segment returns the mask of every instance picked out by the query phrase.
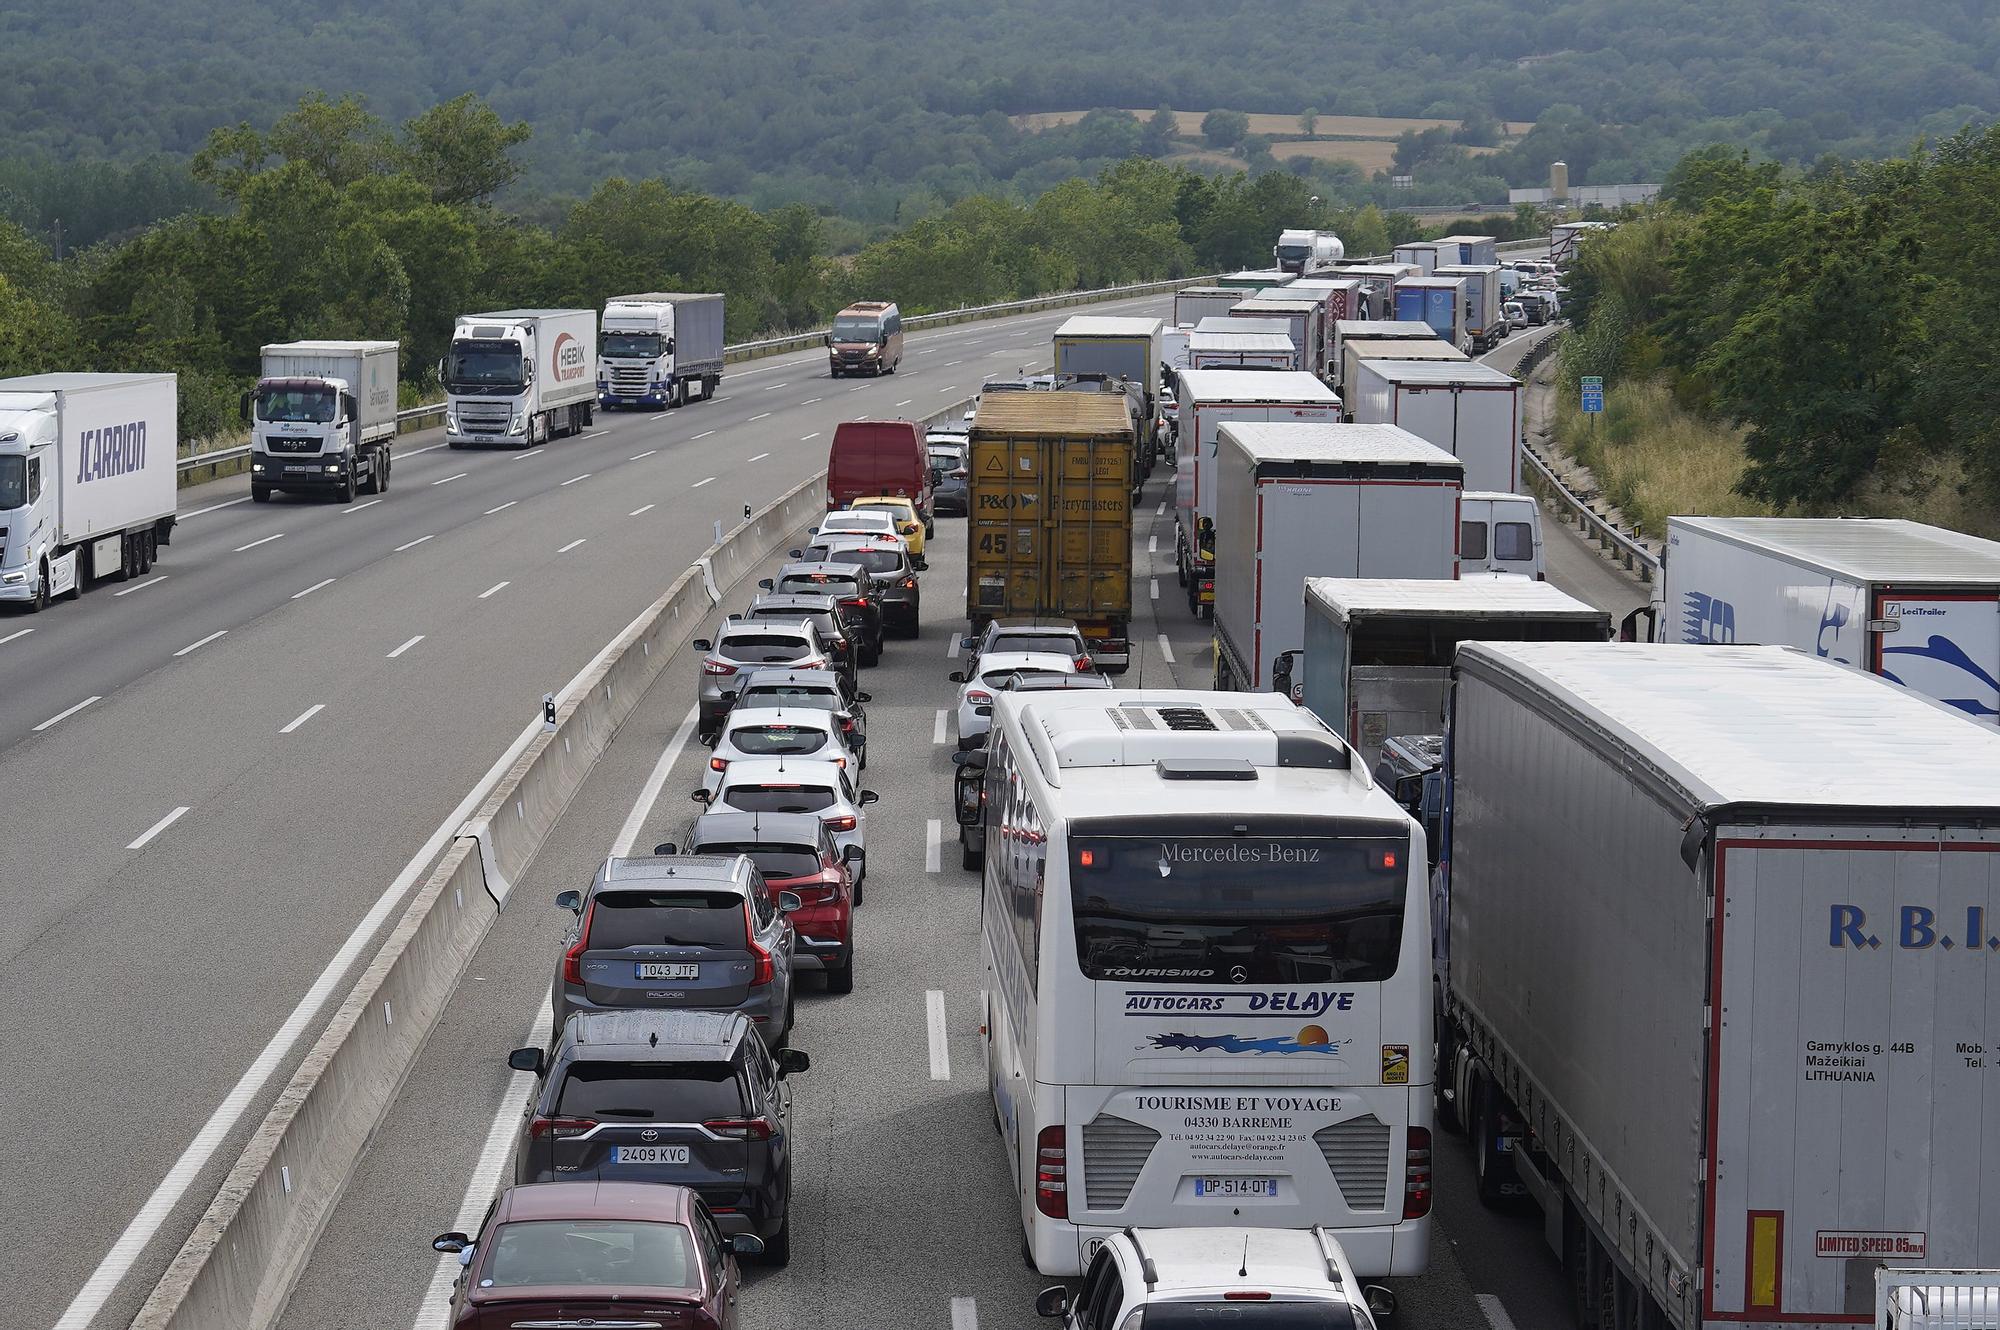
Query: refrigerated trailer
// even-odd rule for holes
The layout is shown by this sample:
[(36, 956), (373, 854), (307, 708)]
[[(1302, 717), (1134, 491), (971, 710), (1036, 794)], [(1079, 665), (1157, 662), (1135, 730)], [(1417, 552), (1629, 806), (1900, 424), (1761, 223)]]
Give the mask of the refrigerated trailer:
[(1237, 323), (1268, 323), (1272, 330), (1220, 331), (1198, 328), (1189, 334), (1189, 367), (1195, 370), (1227, 370), (1298, 371), (1300, 365), (1297, 349), (1283, 325), (1274, 320), (1236, 320)]
[(1467, 264), (1439, 265), (1433, 275), (1438, 278), (1460, 277), (1465, 280), (1464, 293), (1465, 323), (1473, 354), (1483, 353), (1502, 341), (1511, 329), (1503, 317), (1501, 275), (1505, 270), (1495, 264)]
[(1180, 288), (1174, 295), (1174, 326), (1190, 328), (1195, 327), (1207, 316), (1224, 315), (1246, 296), (1242, 288), (1210, 286)]
[(440, 375), (446, 394), (446, 439), (454, 450), (478, 442), (528, 448), (560, 436), (579, 434), (593, 422), (596, 407), (597, 315), (593, 310), (525, 309), (459, 316)]
[(1463, 365), (1471, 359), (1466, 354), (1430, 333), (1426, 324), (1401, 323), (1392, 326), (1418, 330), (1412, 335), (1387, 339), (1367, 338), (1350, 338), (1345, 341), (1337, 365), (1336, 390), (1353, 397), (1358, 380), (1357, 369), (1365, 361), (1422, 361), (1445, 362)]
[(1992, 997), (2000, 954), (2000, 737), (1886, 683), (1785, 648), (1482, 642), (1459, 647), (1447, 750), (1443, 864), (1435, 880), (1448, 930), (1439, 957), (1440, 1116), (1470, 1129), (1478, 1194), (1494, 1204), (1523, 1189), (1540, 1206), (1545, 1238), (1566, 1262), (1580, 1323), (1617, 1330), (1871, 1325), (1877, 1269), (1927, 1265), (1990, 1268), (2000, 1263), (2000, 1212), (1991, 1203), (1991, 1163), (2000, 1153), (1990, 1051), (2000, 1016)]
[(1427, 277), (1400, 280), (1395, 287), (1395, 319), (1427, 323), (1439, 336), (1462, 351), (1471, 350), (1471, 338), (1466, 326), (1465, 279), (1461, 277)]
[(652, 292), (611, 297), (604, 310), (601, 327), (602, 341), (597, 369), (597, 399), (602, 407), (676, 407), (694, 398), (711, 399), (718, 390), (724, 365), (725, 297), (719, 293)]
[(1361, 361), (1356, 365), (1344, 399), (1355, 421), (1400, 425), (1465, 461), (1467, 488), (1513, 492), (1521, 491), (1522, 387), (1516, 379), (1484, 364), (1407, 360)]

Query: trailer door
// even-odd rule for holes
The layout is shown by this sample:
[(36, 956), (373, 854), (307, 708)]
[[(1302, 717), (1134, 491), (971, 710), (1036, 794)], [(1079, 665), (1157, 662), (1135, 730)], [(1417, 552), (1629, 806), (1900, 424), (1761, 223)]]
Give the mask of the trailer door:
[(1874, 632), (1874, 672), (1915, 691), (1948, 704), (1987, 726), (2000, 723), (2000, 598), (1993, 593), (1899, 592), (1890, 587), (1876, 590), (1872, 618), (1878, 628), (1894, 624), (1893, 630)]

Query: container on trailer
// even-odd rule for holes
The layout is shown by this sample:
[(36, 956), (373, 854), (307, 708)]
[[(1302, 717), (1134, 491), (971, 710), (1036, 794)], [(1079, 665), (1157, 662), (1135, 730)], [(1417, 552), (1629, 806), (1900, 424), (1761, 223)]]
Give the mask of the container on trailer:
[(1438, 256), (1438, 266), (1457, 265), (1498, 265), (1496, 237), (1487, 235), (1454, 235), (1440, 238), (1433, 242)]
[(1391, 425), (1233, 422), (1220, 426), (1216, 464), (1215, 577), (1217, 688), (1269, 689), (1272, 665), (1281, 654), (1299, 647), (1303, 628), (1302, 587), (1308, 576), (1455, 578), (1459, 494), (1463, 488), (1463, 464), (1439, 448)]
[(1199, 325), (1205, 317), (1213, 315), (1226, 315), (1231, 308), (1245, 298), (1244, 289), (1239, 287), (1199, 286), (1182, 288), (1174, 293), (1174, 316), (1172, 321), (1175, 326), (1192, 328)]
[(1384, 361), (1359, 360), (1345, 400), (1355, 421), (1399, 425), (1464, 460), (1467, 488), (1520, 492), (1523, 388), (1517, 379), (1483, 364), (1408, 360)]
[(1395, 288), (1395, 317), (1400, 320), (1423, 322), (1431, 327), (1439, 337), (1461, 350), (1469, 350), (1471, 341), (1465, 322), (1465, 279), (1461, 277), (1425, 277), (1401, 280)]
[(1427, 325), (1406, 322), (1396, 326), (1422, 330), (1416, 335), (1387, 339), (1351, 339), (1344, 344), (1335, 387), (1352, 395), (1358, 364), (1370, 360), (1393, 361), (1425, 361), (1462, 364), (1470, 362), (1467, 355), (1431, 333)]
[(349, 502), (356, 492), (381, 493), (388, 487), (393, 442), (398, 430), (398, 343), (393, 341), (303, 341), (262, 346), (259, 382), (242, 400), (243, 415), (251, 427), (251, 494), (260, 503), (274, 491), (328, 491)]
[(1502, 291), (1501, 274), (1506, 271), (1496, 264), (1440, 265), (1433, 276), (1465, 278), (1464, 299), (1466, 330), (1475, 354), (1489, 349), (1503, 339), (1510, 330), (1502, 315)]
[(691, 396), (712, 397), (719, 386), (724, 363), (724, 295), (717, 293), (653, 292), (612, 297), (606, 304), (601, 325), (602, 347), (597, 369), (599, 405), (671, 407), (684, 404)]

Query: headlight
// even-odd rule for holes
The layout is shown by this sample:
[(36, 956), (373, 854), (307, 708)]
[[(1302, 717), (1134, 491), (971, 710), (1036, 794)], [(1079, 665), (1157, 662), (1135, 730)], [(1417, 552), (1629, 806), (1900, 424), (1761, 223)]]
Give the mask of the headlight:
[(447, 432), (451, 434), (459, 433), (458, 422), (455, 412), (447, 411), (445, 418)]
[(28, 572), (24, 569), (0, 574), (0, 581), (9, 584), (17, 584), (27, 581)]
[(251, 469), (253, 473), (263, 472), (266, 466), (261, 462), (253, 462)]

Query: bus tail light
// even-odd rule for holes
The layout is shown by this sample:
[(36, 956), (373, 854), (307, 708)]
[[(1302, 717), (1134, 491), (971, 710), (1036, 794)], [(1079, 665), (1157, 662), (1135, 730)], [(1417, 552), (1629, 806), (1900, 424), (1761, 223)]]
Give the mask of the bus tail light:
[(1408, 1129), (1404, 1220), (1422, 1219), (1430, 1213), (1432, 1200), (1431, 1132), (1426, 1128), (1412, 1127)]
[(1043, 1128), (1037, 1135), (1037, 1147), (1035, 1195), (1038, 1212), (1047, 1217), (1064, 1221), (1068, 1217), (1066, 1171), (1066, 1131), (1062, 1125)]

